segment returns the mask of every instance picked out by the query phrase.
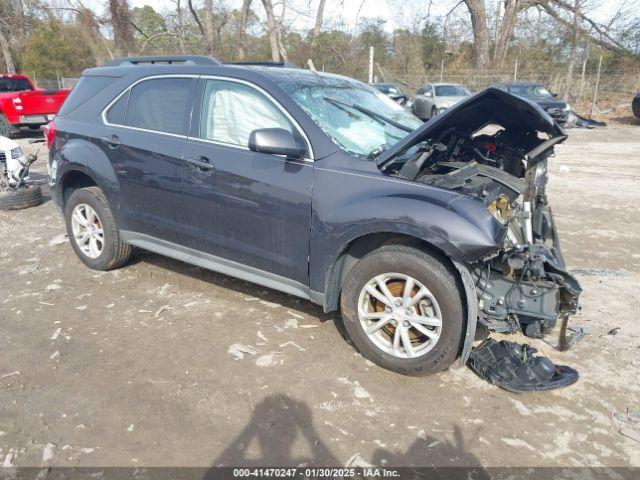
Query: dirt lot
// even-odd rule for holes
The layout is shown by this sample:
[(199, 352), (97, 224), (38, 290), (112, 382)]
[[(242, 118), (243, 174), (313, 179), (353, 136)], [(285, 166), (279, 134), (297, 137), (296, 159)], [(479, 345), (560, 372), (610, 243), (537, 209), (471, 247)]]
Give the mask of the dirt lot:
[[(108, 273), (91, 272), (78, 261), (67, 242), (63, 222), (51, 200), (36, 208), (0, 215), (0, 464), (22, 466), (48, 465), (69, 466), (166, 466), (344, 464), (532, 466), (640, 466), (640, 443), (620, 434), (620, 416), (629, 408), (640, 409), (640, 325), (640, 176), (638, 169), (640, 126), (628, 125), (593, 131), (571, 131), (569, 141), (559, 148), (551, 167), (551, 196), (564, 243), (565, 257), (584, 287), (582, 314), (573, 322), (586, 328), (589, 335), (568, 353), (558, 353), (547, 343), (533, 342), (555, 360), (578, 368), (582, 379), (569, 389), (516, 396), (486, 384), (465, 367), (428, 378), (406, 378), (380, 369), (361, 358), (342, 338), (331, 317), (305, 301), (148, 253), (139, 253), (128, 267)], [(33, 175), (44, 183), (44, 153)]]

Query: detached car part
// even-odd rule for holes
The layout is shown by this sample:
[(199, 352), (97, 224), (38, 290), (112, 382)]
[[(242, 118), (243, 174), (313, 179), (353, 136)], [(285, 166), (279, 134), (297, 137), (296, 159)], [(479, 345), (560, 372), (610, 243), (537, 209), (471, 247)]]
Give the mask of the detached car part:
[(5, 210), (16, 210), (38, 205), (41, 203), (41, 190), (39, 186), (31, 184), (29, 174), (29, 169), (31, 165), (37, 158), (37, 154), (28, 155), (24, 155), (20, 146), (14, 141), (4, 137), (0, 137), (0, 209)]

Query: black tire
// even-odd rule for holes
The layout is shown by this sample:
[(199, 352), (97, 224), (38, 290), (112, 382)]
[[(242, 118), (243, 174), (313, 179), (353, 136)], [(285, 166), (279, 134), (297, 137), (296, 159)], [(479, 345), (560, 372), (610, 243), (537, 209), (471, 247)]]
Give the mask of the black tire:
[[(65, 206), (65, 220), (69, 239), (74, 250), (81, 261), (91, 269), (103, 271), (111, 270), (119, 267), (127, 262), (131, 254), (131, 246), (121, 241), (114, 217), (106, 197), (99, 187), (93, 186), (74, 191)], [(77, 243), (73, 233), (71, 218), (74, 210), (80, 204), (87, 204), (95, 211), (103, 230), (104, 240), (102, 251), (96, 258), (91, 258), (82, 251)]]
[(0, 135), (12, 139), (16, 138), (16, 137), (19, 132), (19, 130), (11, 124), (10, 124), (5, 115), (0, 113)]
[(39, 185), (27, 185), (14, 190), (15, 189), (0, 190), (0, 210), (18, 210), (40, 205), (42, 201), (41, 189)]
[(436, 106), (433, 106), (431, 110), (431, 118), (432, 118), (438, 115), (438, 111)]
[[(402, 374), (414, 376), (426, 376), (445, 370), (454, 362), (460, 351), (463, 339), (464, 315), (462, 288), (451, 268), (436, 258), (415, 247), (399, 245), (388, 245), (380, 248), (361, 259), (349, 272), (343, 284), (341, 296), (341, 311), (346, 332), (357, 349), (367, 358), (381, 367)], [(416, 358), (399, 358), (384, 351), (371, 340), (362, 327), (358, 315), (358, 304), (360, 293), (368, 282), (377, 275), (391, 272), (400, 273), (412, 276), (430, 290), (437, 300), (442, 316), (442, 324), (440, 337), (430, 351)]]

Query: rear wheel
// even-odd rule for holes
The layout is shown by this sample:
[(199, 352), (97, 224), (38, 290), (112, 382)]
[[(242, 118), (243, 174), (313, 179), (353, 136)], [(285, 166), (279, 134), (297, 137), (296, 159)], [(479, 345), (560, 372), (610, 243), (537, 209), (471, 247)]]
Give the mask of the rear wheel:
[(131, 252), (131, 247), (120, 240), (115, 220), (107, 199), (100, 188), (94, 186), (75, 190), (70, 197), (65, 207), (65, 217), (68, 235), (73, 248), (81, 261), (91, 268), (97, 270), (109, 270), (120, 267), (129, 259)]
[(20, 131), (9, 122), (4, 114), (0, 114), (0, 135), (11, 139), (15, 138)]
[(460, 348), (464, 323), (463, 306), (460, 290), (453, 273), (443, 262), (417, 248), (399, 245), (390, 245), (382, 247), (366, 256), (351, 269), (344, 283), (341, 296), (341, 307), (345, 329), (358, 350), (369, 359), (381, 367), (404, 374), (418, 376), (431, 374), (444, 370), (455, 360)]

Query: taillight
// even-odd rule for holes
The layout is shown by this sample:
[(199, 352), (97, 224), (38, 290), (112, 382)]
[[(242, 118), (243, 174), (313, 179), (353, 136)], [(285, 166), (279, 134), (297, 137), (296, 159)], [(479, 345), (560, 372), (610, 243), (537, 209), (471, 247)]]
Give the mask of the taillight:
[(55, 137), (56, 131), (56, 125), (54, 121), (50, 122), (44, 126), (44, 133), (46, 141), (47, 147), (51, 148), (52, 145)]

